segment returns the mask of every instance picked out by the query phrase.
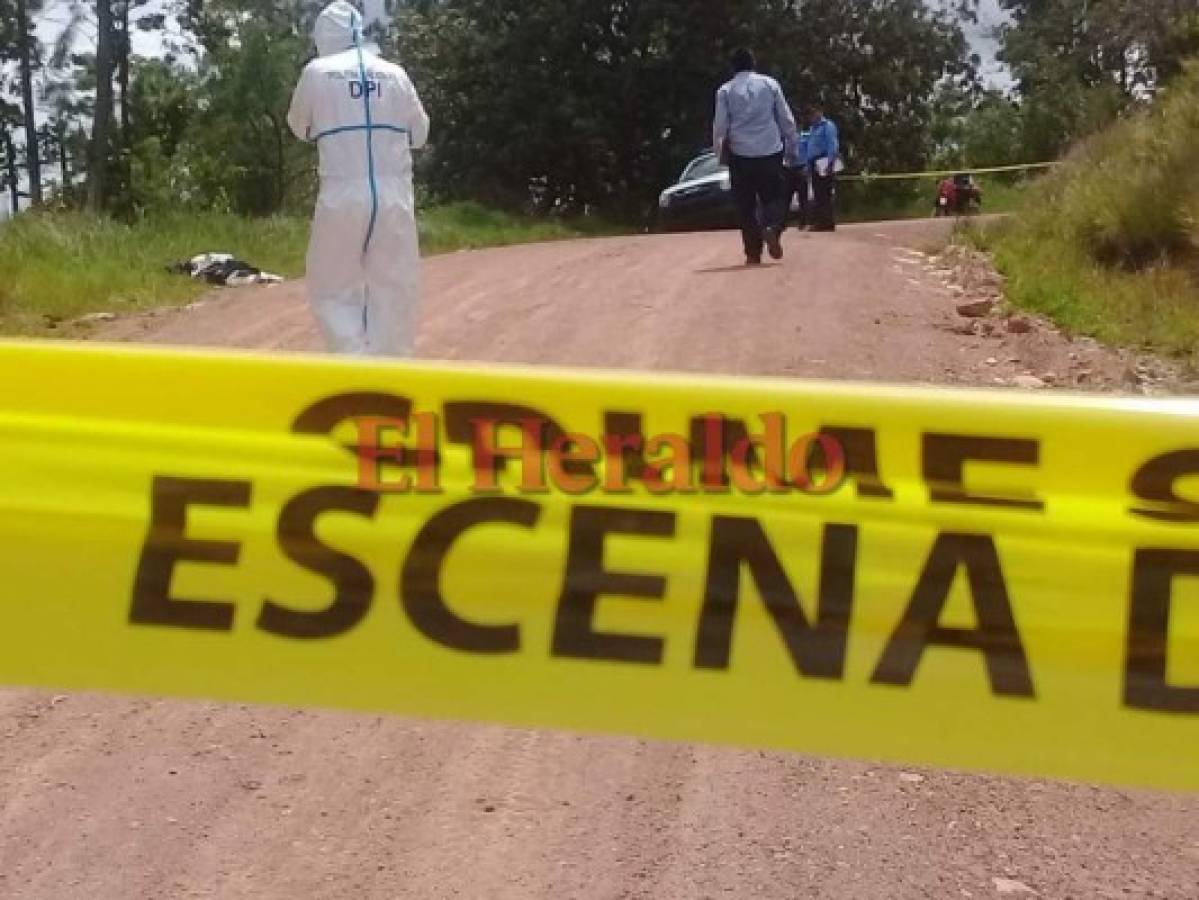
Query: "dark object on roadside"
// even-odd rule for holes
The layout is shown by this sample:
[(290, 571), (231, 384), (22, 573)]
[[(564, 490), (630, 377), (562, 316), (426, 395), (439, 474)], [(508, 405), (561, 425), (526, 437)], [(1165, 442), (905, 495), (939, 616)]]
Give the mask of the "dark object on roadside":
[(987, 316), (992, 312), (996, 305), (996, 301), (991, 298), (976, 298), (978, 299), (964, 300), (958, 303), (956, 308), (959, 315), (965, 318), (974, 319), (983, 318)]
[(967, 174), (961, 174), (942, 181), (939, 186), (935, 211), (935, 217), (964, 216), (979, 213), (982, 205), (982, 192), (972, 176)]
[[(687, 165), (678, 182), (664, 190), (660, 196), (656, 231), (678, 231), (740, 228), (739, 217), (732, 193), (730, 176), (727, 166), (722, 166), (714, 153), (708, 152), (696, 157)], [(793, 196), (789, 206), (788, 221), (793, 222), (799, 220), (800, 208), (797, 196)]]
[(195, 256), (189, 260), (176, 263), (168, 267), (168, 271), (177, 274), (187, 275), (194, 279), (201, 280), (213, 285), (229, 287), (239, 287), (262, 284), (277, 284), (283, 281), (282, 277), (258, 269), (228, 254), (222, 253), (209, 253)]

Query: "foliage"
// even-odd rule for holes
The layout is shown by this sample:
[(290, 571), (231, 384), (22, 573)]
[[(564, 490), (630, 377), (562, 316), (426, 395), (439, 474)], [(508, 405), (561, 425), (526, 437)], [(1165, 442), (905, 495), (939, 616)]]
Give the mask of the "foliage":
[(943, 85), (938, 91), (933, 105), (930, 137), (932, 145), (931, 164), (934, 169), (997, 166), (1028, 162), (1045, 161), (1032, 159), (1023, 146), (1023, 116), (1021, 108), (1010, 98), (995, 90), (969, 90), (957, 85)]
[(708, 146), (714, 92), (727, 75), (724, 62), (737, 45), (755, 46), (763, 69), (780, 77), (795, 106), (822, 97), (839, 124), (856, 165), (877, 170), (918, 165), (925, 161), (928, 100), (943, 77), (968, 75), (966, 44), (957, 18), (916, 0), (722, 0), (718, 2), (558, 0), (451, 0), (410, 5), (393, 29), (399, 58), (409, 65), (435, 114), (434, 150), (422, 171), (435, 191), (446, 197), (471, 197), (544, 211), (600, 209), (626, 217), (639, 216), (697, 149)]
[(202, 84), (201, 105), (186, 136), (183, 151), (187, 170), (192, 176), (195, 194), (220, 208), (258, 215), (300, 208), (310, 197), (310, 184), (304, 184), (303, 177), (311, 173), (312, 150), (296, 142), (285, 123), (292, 91), (306, 51), (306, 40), (267, 23), (252, 22), (241, 27), (237, 49), (218, 47), (210, 53), (210, 68)]
[(314, 184), (312, 150), (294, 140), (285, 121), (297, 75), (311, 56), (310, 37), (312, 23), (323, 4), (301, 0), (280, 3), (275, 0), (210, 0), (190, 6), (187, 21), (198, 37), (203, 53), (201, 75), (191, 91), (194, 97), (193, 116), (180, 146), (177, 170), (189, 174), (188, 201), (257, 216), (298, 211), (309, 207)]
[(1126, 94), (1153, 90), (1181, 72), (1184, 60), (1199, 49), (1199, 0), (1011, 0), (1000, 0), (1015, 20), (1004, 36), (1004, 58), (1013, 68), (1023, 90), (1030, 93), (1061, 87), (1063, 81), (1078, 82), (1088, 87), (1113, 82)]
[(149, 61), (136, 64), (130, 99), (130, 132), (127, 138), (132, 165), (131, 178), (132, 204), (137, 210), (154, 212), (180, 206), (209, 206), (207, 199), (194, 195), (195, 173), (187, 171), (181, 149), (187, 140), (199, 111), (196, 76), (158, 61)]
[[(851, 170), (877, 172), (1053, 159), (1078, 139), (1142, 104), (1179, 71), (1182, 57), (1199, 48), (1199, 0), (1001, 0), (1014, 19), (1003, 33), (1003, 52), (1018, 82), (1013, 97), (980, 90), (962, 27), (974, 18), (974, 0), (394, 0), (390, 27), (374, 26), (386, 52), (410, 68), (434, 118), (433, 147), (418, 158), (420, 191), (441, 201), (471, 199), (510, 209), (565, 214), (593, 212), (642, 223), (658, 192), (709, 139), (712, 101), (734, 46), (755, 47), (762, 69), (780, 78), (795, 108), (819, 98), (840, 126)], [(103, 209), (129, 219), (181, 208), (270, 215), (308, 210), (315, 186), (312, 149), (292, 140), (284, 122), (293, 84), (311, 52), (309, 30), (324, 0), (69, 0), (61, 37), (35, 59), (44, 86), (39, 147), (60, 206), (76, 206), (88, 180)], [(0, 88), (0, 123), (20, 141), (21, 104), (11, 61), (20, 55), (12, 14), (18, 0), (0, 0)], [(131, 58), (131, 34), (140, 29), (161, 32), (169, 15), (183, 35), (164, 39), (164, 58), (152, 61)], [(898, 207), (915, 198), (914, 191), (879, 194), (878, 201)], [(98, 98), (110, 109), (104, 134), (97, 136)], [(91, 39), (101, 11), (108, 22), (105, 42)]]
[(1056, 157), (1076, 140), (1102, 129), (1132, 104), (1148, 100), (1182, 70), (1183, 60), (1199, 51), (1199, 0), (1000, 0), (1014, 21), (1003, 33), (1003, 58), (1014, 70), (1024, 114), (1024, 148), (1047, 159)]
[[(42, 0), (0, 0), (0, 143), (4, 148), (6, 178), (0, 178), (0, 184), (7, 182), (10, 190), (16, 192), (16, 186), (11, 184), (11, 162), (16, 163), (14, 133), (21, 129), (25, 147), (38, 144), (34, 99), (35, 95), (34, 74), (40, 66), (41, 48), (33, 29), (33, 16), (41, 11)], [(27, 189), (34, 203), (41, 203), (43, 186), (39, 155), (30, 153), (26, 149), (20, 164), (27, 174)], [(13, 77), (6, 78), (5, 67), (13, 69)]]
[(1190, 356), (1199, 351), (1199, 152), (1199, 69), (1196, 65), (1170, 85), (1152, 111), (1138, 113), (1081, 146), (1059, 170), (1036, 185), (1012, 223), (993, 239), (1000, 265), (1008, 276), (1014, 301), (1055, 316), (1071, 328), (1127, 343), (1149, 342)]

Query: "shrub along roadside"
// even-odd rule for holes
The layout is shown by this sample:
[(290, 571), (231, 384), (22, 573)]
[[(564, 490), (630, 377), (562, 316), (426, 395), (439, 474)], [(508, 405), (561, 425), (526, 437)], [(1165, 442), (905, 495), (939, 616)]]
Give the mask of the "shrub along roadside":
[[(303, 273), (308, 231), (307, 220), (287, 217), (252, 219), (217, 213), (180, 213), (154, 217), (131, 224), (75, 213), (28, 214), (0, 227), (0, 335), (54, 336), (56, 324), (98, 311), (124, 312), (191, 302), (210, 288), (165, 270), (169, 264), (203, 252), (230, 252), (265, 270), (296, 278)], [(459, 204), (426, 210), (419, 216), (423, 252), (427, 255), (470, 249), (577, 237), (600, 230), (596, 225), (576, 226), (557, 221), (522, 219), (472, 204)]]
[(1192, 66), (1159, 100), (1152, 110), (1136, 114), (1079, 148), (1063, 166), (1030, 189), (1012, 219), (974, 235), (975, 241), (993, 252), (999, 269), (1008, 277), (1009, 297), (1015, 305), (1048, 315), (1069, 330), (1118, 344), (1146, 348), (1199, 363), (1199, 66)]

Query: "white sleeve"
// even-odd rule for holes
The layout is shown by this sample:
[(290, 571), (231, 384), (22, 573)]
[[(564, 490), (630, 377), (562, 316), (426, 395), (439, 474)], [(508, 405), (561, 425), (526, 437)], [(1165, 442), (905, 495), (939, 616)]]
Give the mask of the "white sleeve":
[(787, 158), (793, 158), (798, 144), (798, 128), (793, 113), (781, 87), (776, 80), (773, 84), (775, 95), (774, 115), (784, 141)]
[(303, 141), (310, 141), (312, 137), (314, 97), (312, 97), (313, 85), (310, 68), (306, 68), (302, 74), (294, 92), (287, 119), (289, 126), (296, 137)]
[(727, 88), (723, 87), (717, 91), (713, 127), (713, 143), (714, 151), (719, 155), (724, 142), (729, 138), (730, 122), (730, 117)]
[(430, 120), (417, 91), (410, 79), (405, 72), (401, 80), (406, 110), (406, 118), (405, 127), (409, 130), (411, 149), (419, 149), (425, 146), (428, 140), (430, 131)]

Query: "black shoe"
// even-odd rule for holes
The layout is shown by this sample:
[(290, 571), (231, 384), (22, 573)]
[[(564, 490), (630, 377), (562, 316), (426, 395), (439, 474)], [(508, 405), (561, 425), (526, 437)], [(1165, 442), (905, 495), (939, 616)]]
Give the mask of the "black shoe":
[(760, 255), (758, 256), (747, 256), (746, 261), (746, 266), (760, 266), (762, 262)]
[(764, 238), (770, 257), (775, 260), (781, 260), (784, 255), (779, 232), (771, 228), (767, 228), (764, 232)]

